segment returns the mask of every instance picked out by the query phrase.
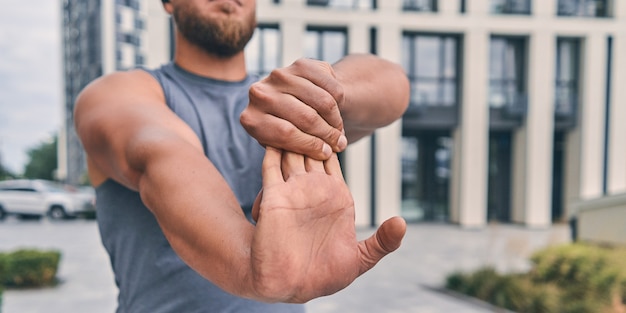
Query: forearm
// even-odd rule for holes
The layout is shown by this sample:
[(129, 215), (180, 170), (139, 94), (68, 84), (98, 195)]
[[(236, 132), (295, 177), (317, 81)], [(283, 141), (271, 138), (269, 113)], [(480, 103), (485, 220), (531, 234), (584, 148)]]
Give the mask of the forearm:
[(183, 261), (205, 278), (214, 283), (224, 290), (241, 297), (259, 299), (254, 291), (251, 280), (250, 249), (254, 228), (245, 218), (234, 195), (219, 173), (205, 157), (183, 143), (175, 143), (166, 144), (162, 142), (157, 145), (152, 145), (145, 154), (149, 155), (139, 182), (139, 191), (144, 202), (154, 214), (171, 246)]
[(376, 129), (387, 125), (398, 119), (406, 110), (409, 100), (409, 83), (405, 72), (399, 65), (371, 55), (361, 54), (355, 54), (344, 58), (332, 66), (337, 77), (344, 87), (344, 101), (340, 107), (348, 140), (352, 142), (370, 134)]

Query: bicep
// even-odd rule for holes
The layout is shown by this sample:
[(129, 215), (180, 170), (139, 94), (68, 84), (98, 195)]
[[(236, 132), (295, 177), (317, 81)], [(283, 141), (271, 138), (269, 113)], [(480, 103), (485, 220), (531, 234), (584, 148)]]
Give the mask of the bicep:
[(146, 147), (157, 144), (163, 140), (179, 140), (194, 147), (200, 147), (198, 139), (190, 128), (166, 106), (158, 83), (146, 72), (129, 72), (110, 75), (100, 79), (91, 84), (82, 91), (75, 106), (75, 123), (77, 132), (89, 157), (100, 172), (134, 190), (138, 189), (137, 183), (143, 167), (147, 161)]

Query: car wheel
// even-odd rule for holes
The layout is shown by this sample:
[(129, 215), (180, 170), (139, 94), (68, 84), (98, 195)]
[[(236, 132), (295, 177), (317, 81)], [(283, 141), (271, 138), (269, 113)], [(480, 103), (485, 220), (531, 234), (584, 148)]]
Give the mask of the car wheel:
[(68, 216), (67, 215), (63, 207), (59, 206), (52, 206), (49, 211), (48, 214), (49, 218), (57, 220), (64, 219)]

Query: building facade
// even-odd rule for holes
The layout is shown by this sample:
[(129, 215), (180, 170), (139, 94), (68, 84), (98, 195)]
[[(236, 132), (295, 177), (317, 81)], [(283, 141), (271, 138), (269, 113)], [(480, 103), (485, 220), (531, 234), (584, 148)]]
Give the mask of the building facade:
[(63, 128), (59, 137), (58, 169), (56, 175), (58, 179), (73, 184), (85, 183), (86, 177), (86, 161), (84, 152), (73, 126), (73, 109), (77, 95), (87, 84), (101, 75), (138, 66), (156, 66), (170, 59), (170, 40), (169, 20), (162, 11), (161, 4), (155, 1), (143, 0), (63, 0), (61, 3), (63, 7), (62, 31), (65, 87), (64, 94), (64, 117)]
[[(357, 225), (376, 225), (392, 215), (400, 215), (412, 222), (451, 222), (466, 227), (482, 227), (492, 221), (521, 224), (540, 228), (568, 219), (571, 205), (577, 201), (626, 192), (626, 122), (626, 84), (626, 2), (614, 0), (257, 0), (259, 26), (246, 51), (247, 69), (265, 76), (274, 68), (288, 65), (300, 57), (311, 57), (333, 62), (350, 53), (373, 53), (403, 65), (411, 83), (410, 106), (401, 120), (350, 146), (342, 156), (345, 176), (355, 198)], [(103, 72), (125, 68), (115, 61), (121, 43), (112, 35), (118, 28), (115, 18), (108, 18), (108, 44), (110, 55)], [(146, 37), (155, 36), (163, 40), (169, 26), (159, 2), (155, 2), (155, 32), (149, 23)], [(136, 56), (141, 49), (133, 46), (121, 55)], [(172, 53), (161, 44), (160, 53)], [(131, 7), (118, 2), (110, 7)]]
[(411, 82), (411, 103), (402, 120), (351, 146), (343, 156), (345, 175), (355, 198), (358, 225), (377, 224), (392, 215), (402, 215), (409, 221), (439, 221), (457, 223), (465, 227), (481, 227), (492, 221), (518, 223), (533, 227), (546, 227), (555, 222), (567, 220), (571, 204), (578, 201), (626, 191), (626, 130), (623, 121), (626, 115), (626, 81), (626, 5), (625, 1), (595, 0), (325, 0), (260, 0), (258, 17), (261, 29), (271, 29), (272, 39), (255, 45), (255, 64), (248, 68), (267, 68), (262, 60), (271, 59), (271, 65), (284, 66), (301, 56), (321, 58), (330, 62), (347, 53), (372, 52), (403, 65)]

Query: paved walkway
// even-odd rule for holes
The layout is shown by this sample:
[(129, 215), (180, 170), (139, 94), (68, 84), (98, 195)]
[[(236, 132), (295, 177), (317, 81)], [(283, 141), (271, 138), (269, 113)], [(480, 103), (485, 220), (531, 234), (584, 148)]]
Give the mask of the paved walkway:
[[(334, 295), (312, 301), (306, 305), (309, 313), (389, 312), (446, 313), (450, 312), (485, 313), (493, 311), (488, 308), (439, 293), (430, 289), (442, 286), (446, 274), (455, 270), (471, 270), (488, 263), (505, 272), (528, 269), (527, 257), (535, 250), (546, 245), (569, 242), (569, 229), (565, 226), (557, 226), (544, 230), (530, 230), (516, 225), (493, 225), (480, 230), (466, 230), (450, 225), (416, 224), (410, 226), (402, 247), (394, 254), (384, 259), (371, 271), (367, 273), (346, 289)], [(74, 312), (113, 313), (116, 305), (116, 290), (106, 254), (101, 246), (95, 222), (79, 220), (62, 222), (38, 221), (27, 222), (8, 220), (0, 224), (0, 252), (22, 247), (51, 248), (60, 249), (63, 255), (58, 276), (62, 282), (58, 287), (35, 290), (5, 290), (2, 313), (70, 313)], [(363, 238), (372, 233), (372, 229), (361, 229), (358, 237)]]

